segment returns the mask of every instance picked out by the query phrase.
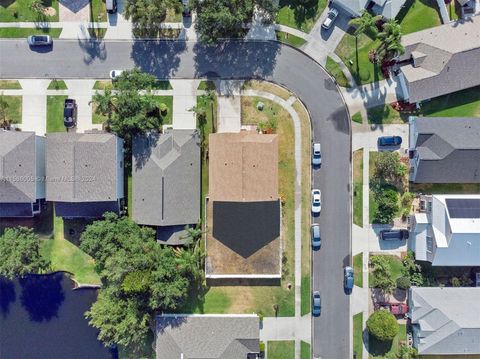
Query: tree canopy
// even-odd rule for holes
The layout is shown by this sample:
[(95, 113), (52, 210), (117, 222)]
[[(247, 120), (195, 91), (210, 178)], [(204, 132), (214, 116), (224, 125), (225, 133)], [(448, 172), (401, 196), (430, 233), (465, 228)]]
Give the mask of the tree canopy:
[(37, 235), (30, 228), (22, 227), (7, 228), (2, 236), (0, 236), (0, 275), (10, 279), (17, 277), (22, 277), (28, 274), (35, 274), (44, 272), (48, 269), (49, 263), (45, 260), (40, 251), (40, 241)]
[(196, 12), (197, 18), (195, 26), (195, 30), (200, 34), (200, 40), (205, 43), (209, 44), (213, 44), (222, 38), (241, 37), (245, 32), (245, 26), (252, 21), (255, 10), (261, 11), (264, 24), (272, 23), (277, 9), (272, 0), (190, 0), (191, 9)]
[(391, 19), (383, 24), (382, 31), (378, 34), (378, 38), (382, 41), (381, 42), (377, 50), (382, 59), (389, 60), (398, 55), (401, 55), (406, 51), (401, 42), (402, 35), (401, 31), (401, 27), (395, 19)]
[(381, 15), (374, 16), (366, 10), (364, 10), (360, 17), (355, 18), (349, 21), (349, 25), (356, 27), (354, 34), (355, 36), (359, 36), (361, 34), (367, 34), (373, 37), (376, 37), (378, 33), (377, 25), (376, 25), (378, 21), (382, 19)]
[(125, 7), (125, 17), (133, 22), (133, 32), (136, 37), (157, 37), (161, 27), (161, 23), (165, 21), (169, 8), (179, 12), (181, 4), (178, 0), (127, 0)]
[(371, 314), (366, 323), (367, 328), (368, 332), (376, 338), (381, 341), (389, 341), (393, 340), (398, 333), (398, 324), (394, 315), (389, 312), (385, 310), (378, 310)]

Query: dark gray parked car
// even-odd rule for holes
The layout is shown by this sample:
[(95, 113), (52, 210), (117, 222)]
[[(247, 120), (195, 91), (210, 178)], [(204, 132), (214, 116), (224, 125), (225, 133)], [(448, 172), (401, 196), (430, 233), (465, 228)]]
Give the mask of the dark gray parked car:
[(319, 316), (320, 316), (321, 310), (321, 299), (319, 291), (314, 291), (312, 297), (312, 315), (316, 317)]
[(319, 224), (312, 224), (311, 229), (311, 236), (312, 248), (313, 250), (317, 250), (320, 249), (321, 245), (320, 228)]
[(382, 230), (380, 233), (380, 238), (383, 240), (400, 240), (407, 239), (409, 238), (409, 234), (408, 230), (404, 229), (393, 229), (391, 230)]
[(344, 269), (344, 288), (349, 291), (350, 291), (353, 289), (354, 283), (354, 272), (352, 267), (348, 266), (347, 265)]

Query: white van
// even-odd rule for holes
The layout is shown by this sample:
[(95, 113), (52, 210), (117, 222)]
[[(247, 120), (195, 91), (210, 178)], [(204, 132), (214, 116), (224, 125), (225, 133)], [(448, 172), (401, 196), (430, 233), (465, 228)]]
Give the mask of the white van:
[(108, 13), (115, 13), (117, 10), (117, 1), (115, 0), (106, 0), (106, 9)]

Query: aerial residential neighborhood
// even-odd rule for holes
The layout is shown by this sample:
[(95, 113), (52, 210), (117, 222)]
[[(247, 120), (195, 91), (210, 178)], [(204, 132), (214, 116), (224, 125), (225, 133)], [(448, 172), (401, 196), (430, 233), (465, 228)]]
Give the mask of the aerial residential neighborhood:
[(480, 0), (0, 0), (0, 359), (480, 359)]

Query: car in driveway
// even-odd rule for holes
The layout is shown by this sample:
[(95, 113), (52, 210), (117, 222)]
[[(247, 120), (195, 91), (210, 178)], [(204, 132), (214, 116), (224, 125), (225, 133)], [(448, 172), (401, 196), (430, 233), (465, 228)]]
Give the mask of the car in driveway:
[(344, 287), (347, 291), (351, 291), (353, 289), (354, 283), (354, 272), (352, 267), (348, 266), (344, 267)]
[(383, 137), (379, 137), (377, 141), (378, 146), (383, 147), (396, 146), (400, 146), (402, 143), (402, 138), (399, 136), (381, 136)]
[(405, 229), (390, 229), (388, 230), (384, 230), (380, 231), (380, 236), (381, 240), (387, 240), (385, 241), (394, 240), (401, 240), (408, 239), (409, 237), (409, 231)]
[(77, 105), (75, 100), (73, 99), (65, 99), (64, 106), (64, 126), (68, 129), (74, 128), (76, 126), (77, 118)]
[(312, 192), (312, 203), (311, 210), (313, 214), (319, 214), (321, 211), (321, 191), (318, 189), (313, 189)]
[(183, 8), (182, 13), (183, 17), (191, 17), (191, 11), (189, 7), (189, 3), (188, 0), (181, 0), (181, 1)]
[(116, 80), (123, 72), (123, 70), (111, 70), (109, 75), (112, 80)]
[(315, 166), (321, 166), (321, 147), (320, 143), (313, 143), (312, 146), (312, 165)]
[(312, 224), (311, 227), (311, 236), (312, 248), (313, 250), (317, 250), (320, 249), (321, 245), (320, 228), (319, 224)]
[(320, 316), (321, 310), (321, 301), (320, 292), (318, 291), (314, 291), (312, 295), (312, 315), (316, 317)]
[(51, 36), (47, 35), (30, 35), (32, 36), (28, 36), (27, 41), (30, 46), (48, 46), (53, 44), (53, 40), (52, 40)]
[(325, 19), (322, 24), (322, 28), (326, 30), (330, 29), (339, 14), (338, 10), (334, 8), (330, 8)]

